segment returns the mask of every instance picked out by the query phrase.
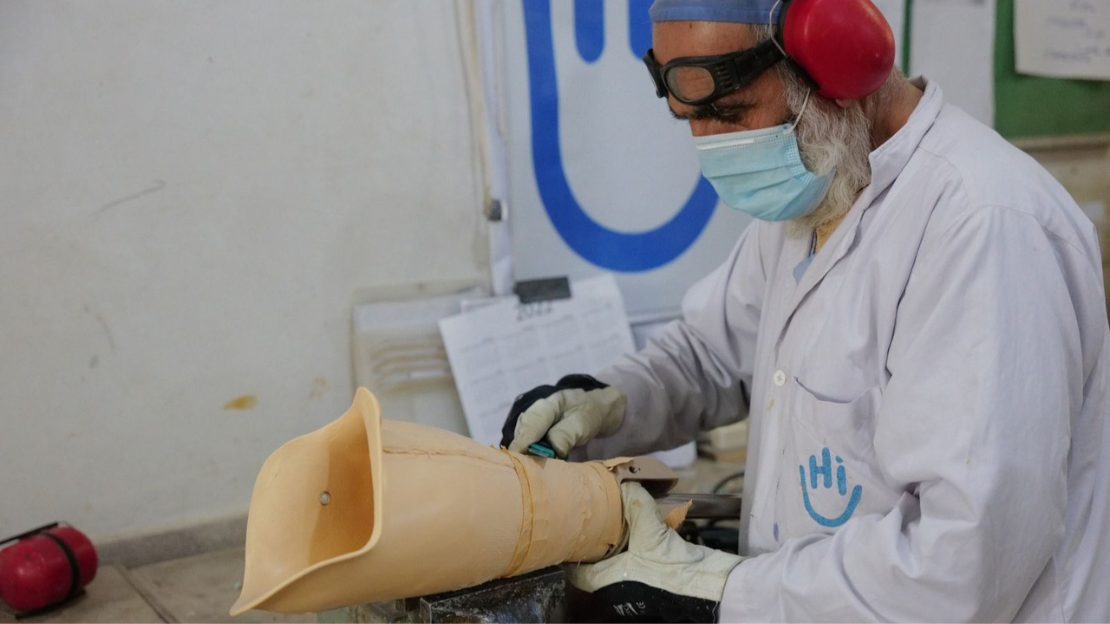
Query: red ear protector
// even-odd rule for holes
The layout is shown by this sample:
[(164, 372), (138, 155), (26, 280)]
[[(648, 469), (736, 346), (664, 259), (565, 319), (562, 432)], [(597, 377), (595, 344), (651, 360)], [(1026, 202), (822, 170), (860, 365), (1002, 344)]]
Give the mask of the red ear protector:
[(895, 45), (893, 33), (888, 23), (877, 7), (869, 0), (784, 0), (779, 16), (775, 40), (788, 56), (795, 72), (822, 96), (831, 99), (861, 99), (877, 91), (887, 79), (894, 65)]

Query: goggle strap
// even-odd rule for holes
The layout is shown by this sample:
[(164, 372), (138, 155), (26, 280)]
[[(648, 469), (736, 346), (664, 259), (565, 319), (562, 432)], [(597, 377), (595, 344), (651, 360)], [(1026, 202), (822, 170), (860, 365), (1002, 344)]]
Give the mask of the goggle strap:
[(752, 50), (752, 60), (745, 65), (746, 73), (740, 74), (739, 59), (733, 61), (733, 73), (740, 87), (748, 86), (767, 70), (788, 57), (783, 53), (777, 43), (770, 45), (766, 42)]

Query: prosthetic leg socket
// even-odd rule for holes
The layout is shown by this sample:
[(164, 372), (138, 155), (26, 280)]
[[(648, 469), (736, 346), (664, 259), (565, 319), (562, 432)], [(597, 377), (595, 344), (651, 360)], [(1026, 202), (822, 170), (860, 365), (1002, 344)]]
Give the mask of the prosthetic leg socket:
[(619, 481), (629, 479), (650, 483), (660, 492), (674, 486), (673, 473), (653, 460), (612, 460), (608, 462), (571, 463), (522, 455), (488, 447), (454, 433), (409, 423), (382, 421), (378, 402), (370, 392), (360, 387), (350, 409), (334, 423), (283, 445), (266, 461), (255, 484), (248, 516), (245, 575), (241, 595), (230, 611), (233, 616), (254, 609), (282, 612), (313, 612), (351, 605), (455, 590), (565, 562), (595, 562), (621, 548), (624, 531)]

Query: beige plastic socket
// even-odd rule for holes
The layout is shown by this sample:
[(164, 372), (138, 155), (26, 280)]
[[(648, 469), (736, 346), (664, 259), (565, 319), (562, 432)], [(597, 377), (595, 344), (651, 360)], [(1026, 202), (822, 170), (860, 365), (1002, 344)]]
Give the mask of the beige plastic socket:
[[(594, 562), (616, 551), (624, 541), (619, 480), (641, 480), (651, 491), (664, 492), (674, 485), (674, 473), (656, 460), (645, 458), (576, 463), (526, 456), (485, 446), (451, 432), (405, 422), (382, 421), (378, 402), (368, 390), (360, 387), (349, 410), (335, 422), (283, 445), (266, 461), (255, 484), (248, 517), (245, 576), (240, 597), (231, 609), (232, 616), (254, 609), (282, 612), (313, 612), (358, 604), (455, 590), (565, 562)], [(667, 518), (670, 523), (681, 522), (681, 511)]]

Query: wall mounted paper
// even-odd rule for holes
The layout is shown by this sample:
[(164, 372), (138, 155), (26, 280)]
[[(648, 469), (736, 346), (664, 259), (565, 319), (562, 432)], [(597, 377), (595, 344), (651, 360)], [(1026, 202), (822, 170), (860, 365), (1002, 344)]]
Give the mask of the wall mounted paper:
[(539, 385), (550, 384), (570, 373), (593, 373), (615, 362), (620, 355), (632, 352), (635, 347), (620, 292), (612, 275), (604, 275), (593, 279), (572, 282), (572, 299), (523, 304), (513, 300), (503, 301), (443, 320), (439, 324), (471, 437), (486, 444), (496, 445), (500, 440), (502, 426), (513, 402), (518, 395)]
[(1015, 35), (1017, 72), (1027, 74), (1050, 77), (1102, 80), (1110, 80), (1110, 3), (1105, 0), (1066, 0), (1050, 2), (1043, 0), (1015, 0)]

